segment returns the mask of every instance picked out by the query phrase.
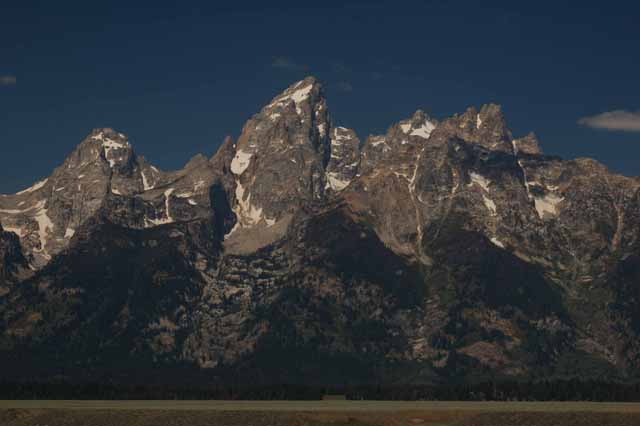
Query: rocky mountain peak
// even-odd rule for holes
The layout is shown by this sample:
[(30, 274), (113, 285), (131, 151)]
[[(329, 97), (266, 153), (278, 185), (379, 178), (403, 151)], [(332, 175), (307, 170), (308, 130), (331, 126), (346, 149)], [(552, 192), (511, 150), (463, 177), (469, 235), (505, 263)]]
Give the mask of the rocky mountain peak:
[(436, 120), (430, 117), (421, 110), (417, 110), (412, 116), (391, 126), (385, 135), (373, 135), (368, 138), (363, 148), (361, 167), (361, 174), (379, 173), (381, 168), (389, 172), (395, 172), (410, 179), (415, 169), (415, 162), (438, 124)]
[(532, 132), (522, 138), (514, 139), (513, 143), (514, 153), (516, 155), (520, 153), (528, 154), (533, 155), (539, 155), (543, 153), (541, 147), (540, 149), (539, 141), (535, 133)]
[(127, 136), (111, 128), (96, 128), (85, 138), (67, 158), (62, 165), (54, 171), (52, 178), (60, 180), (74, 179), (78, 176), (92, 176), (94, 184), (96, 180), (106, 181), (119, 181), (131, 179), (135, 179), (135, 171), (138, 166), (136, 156)]
[(416, 110), (411, 118), (412, 128), (417, 129), (423, 125), (428, 122), (432, 123), (433, 125), (437, 124), (437, 120), (431, 117), (422, 110)]
[[(314, 77), (308, 77), (303, 80), (297, 82), (293, 84), (271, 100), (271, 102), (262, 109), (259, 116), (264, 116), (270, 121), (276, 123), (283, 121), (288, 124), (296, 121), (304, 127), (308, 127), (315, 122), (316, 125), (322, 124), (322, 121), (326, 120), (326, 102), (323, 87), (319, 81)], [(318, 128), (318, 132), (324, 135), (328, 129)]]
[(96, 147), (100, 150), (101, 155), (106, 161), (112, 169), (119, 169), (126, 168), (130, 163), (134, 155), (133, 150), (126, 135), (109, 128), (99, 128), (93, 130), (81, 145), (88, 143)]
[(312, 101), (318, 98), (320, 94), (324, 97), (322, 84), (313, 76), (309, 76), (304, 79), (293, 83), (282, 92), (274, 97), (268, 107), (278, 103), (283, 104), (292, 102), (299, 107), (303, 103)]
[(488, 104), (481, 107), (480, 112), (474, 107), (470, 107), (461, 115), (457, 114), (441, 122), (433, 138), (434, 142), (441, 144), (453, 139), (460, 139), (466, 142), (475, 144), (491, 151), (496, 151), (513, 154), (512, 134), (507, 125), (501, 106), (494, 104)]
[(188, 170), (191, 169), (202, 166), (203, 165), (209, 161), (209, 160), (205, 155), (201, 154), (197, 154), (191, 158), (185, 166), (184, 168)]
[(101, 158), (103, 162), (110, 163), (114, 166), (116, 162), (120, 162), (117, 157), (119, 157), (118, 153), (123, 153), (123, 151), (132, 152), (132, 148), (126, 135), (111, 128), (95, 128), (86, 136), (66, 158), (64, 164), (68, 168), (83, 167), (90, 163), (100, 162)]
[(419, 109), (409, 118), (403, 120), (391, 127), (388, 133), (389, 137), (393, 135), (398, 136), (401, 141), (405, 139), (414, 137), (416, 136), (423, 140), (428, 139), (431, 133), (437, 124), (436, 120), (430, 117), (423, 111)]
[[(65, 370), (126, 374), (122, 368), (149, 365), (153, 376), (168, 370), (170, 378), (190, 367), (202, 380), (238, 374), (282, 380), (281, 373), (300, 365), (289, 377), (307, 382), (312, 370), (325, 382), (332, 369), (344, 380), (345, 365), (356, 367), (364, 380), (429, 381), (440, 383), (456, 378), (502, 377), (527, 380), (533, 377), (637, 377), (640, 344), (638, 284), (640, 277), (640, 179), (615, 175), (593, 159), (564, 160), (542, 154), (535, 134), (513, 140), (500, 106), (491, 104), (437, 122), (420, 110), (362, 145), (352, 129), (332, 125), (321, 85), (312, 77), (288, 87), (246, 123), (237, 142), (228, 137), (211, 160), (197, 155), (182, 169), (164, 173), (134, 153), (127, 137), (112, 129), (95, 129), (51, 176), (14, 195), (0, 196), (0, 312), (4, 361), (26, 358), (4, 370), (32, 374), (34, 364), (50, 375)], [(25, 348), (17, 357), (13, 348)], [(114, 366), (113, 355), (123, 362)]]
[(476, 138), (480, 143), (493, 150), (512, 152), (512, 145), (511, 147), (512, 136), (510, 130), (508, 129), (501, 105), (493, 104), (482, 105), (481, 109), (477, 114), (475, 118), (475, 125), (477, 132)]
[(480, 119), (485, 122), (489, 120), (501, 123), (505, 126), (505, 120), (503, 110), (501, 105), (497, 104), (490, 103), (483, 105), (478, 113)]
[(230, 136), (226, 136), (222, 144), (215, 154), (211, 157), (209, 161), (212, 166), (220, 170), (225, 174), (231, 174), (230, 170), (230, 166), (236, 153), (236, 145), (234, 139)]
[(326, 185), (325, 170), (330, 160), (331, 144), (330, 139), (331, 125), (322, 86), (314, 77), (308, 77), (289, 87), (247, 122), (236, 144), (234, 157), (230, 165), (230, 170), (236, 178), (236, 187), (235, 191), (237, 224), (233, 231), (258, 227), (271, 228), (278, 222), (290, 218), (292, 212), (309, 200), (318, 200), (324, 197)]
[(99, 128), (93, 130), (49, 177), (27, 189), (0, 199), (0, 219), (9, 229), (20, 237), (21, 244), (33, 267), (38, 268), (44, 265), (55, 255), (68, 246), (76, 231), (85, 221), (92, 217), (105, 206), (105, 201), (110, 197), (117, 197), (137, 194), (152, 188), (159, 180), (161, 173), (142, 158), (137, 158), (127, 136), (111, 128)]
[(326, 173), (326, 189), (330, 189), (335, 192), (344, 189), (354, 179), (358, 172), (360, 163), (360, 141), (355, 132), (351, 129), (343, 127), (334, 127), (331, 132), (331, 149), (330, 160), (327, 166)]

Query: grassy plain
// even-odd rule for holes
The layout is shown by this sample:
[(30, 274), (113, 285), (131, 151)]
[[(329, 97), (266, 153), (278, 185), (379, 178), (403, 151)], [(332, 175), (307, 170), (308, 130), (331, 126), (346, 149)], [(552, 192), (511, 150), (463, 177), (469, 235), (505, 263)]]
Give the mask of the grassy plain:
[(216, 426), (432, 426), (640, 426), (640, 404), (612, 403), (573, 403), (434, 402), (342, 401), (314, 402), (262, 401), (0, 401), (0, 425), (15, 426)]

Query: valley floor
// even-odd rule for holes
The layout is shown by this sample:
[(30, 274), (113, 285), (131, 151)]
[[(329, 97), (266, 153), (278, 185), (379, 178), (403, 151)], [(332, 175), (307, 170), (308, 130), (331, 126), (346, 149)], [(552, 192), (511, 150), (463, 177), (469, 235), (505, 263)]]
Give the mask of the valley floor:
[(545, 403), (463, 402), (404, 402), (370, 401), (293, 402), (283, 401), (0, 401), (0, 424), (8, 426), (85, 426), (198, 426), (202, 425), (233, 426), (391, 426), (402, 425), (427, 426), (640, 426), (640, 404), (626, 403), (594, 403), (572, 402), (568, 403), (552, 402)]

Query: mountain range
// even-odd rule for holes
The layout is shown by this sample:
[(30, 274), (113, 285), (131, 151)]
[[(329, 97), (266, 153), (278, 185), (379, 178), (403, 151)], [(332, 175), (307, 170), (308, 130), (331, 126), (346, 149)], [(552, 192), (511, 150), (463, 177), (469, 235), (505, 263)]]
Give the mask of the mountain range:
[(126, 135), (109, 128), (94, 129), (49, 177), (16, 194), (0, 197), (0, 379), (25, 379), (197, 381), (231, 380), (246, 383), (437, 383), (495, 378), (518, 379), (578, 377), (637, 381), (640, 364), (640, 178), (617, 175), (590, 158), (567, 160), (544, 154), (535, 135), (513, 136), (499, 105), (488, 104), (438, 121), (421, 111), (391, 126), (386, 133), (360, 140), (353, 130), (334, 125), (321, 83), (312, 76), (293, 84), (247, 121), (238, 139), (227, 138), (212, 158), (197, 155), (181, 170), (164, 172), (136, 153)]

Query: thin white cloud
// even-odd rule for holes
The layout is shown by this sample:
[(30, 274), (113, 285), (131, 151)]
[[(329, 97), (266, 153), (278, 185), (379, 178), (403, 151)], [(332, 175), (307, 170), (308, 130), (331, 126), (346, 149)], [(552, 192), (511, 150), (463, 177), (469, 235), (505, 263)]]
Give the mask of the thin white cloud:
[(16, 85), (17, 81), (16, 76), (12, 75), (0, 75), (0, 86), (12, 86)]
[(577, 123), (588, 127), (613, 131), (640, 132), (640, 111), (633, 112), (622, 110), (616, 110), (614, 111), (606, 112), (596, 115), (580, 119)]
[(271, 66), (275, 68), (291, 70), (305, 70), (309, 67), (303, 64), (300, 64), (293, 60), (292, 58), (284, 56), (278, 56), (273, 58)]

